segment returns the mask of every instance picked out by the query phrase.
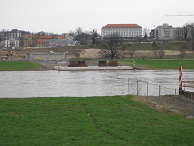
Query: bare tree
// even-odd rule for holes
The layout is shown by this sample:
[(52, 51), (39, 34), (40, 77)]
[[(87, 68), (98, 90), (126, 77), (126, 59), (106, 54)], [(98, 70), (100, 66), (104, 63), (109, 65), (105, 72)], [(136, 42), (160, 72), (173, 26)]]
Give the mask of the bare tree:
[(154, 53), (155, 57), (157, 57), (160, 47), (159, 48), (160, 44), (155, 42), (156, 41), (153, 41), (152, 45), (153, 49), (152, 47), (152, 52)]
[(87, 39), (90, 35), (87, 33), (82, 32), (81, 34), (75, 36), (75, 40), (79, 41), (81, 45), (86, 45), (87, 43)]
[(147, 40), (148, 36), (150, 32), (150, 30), (149, 29), (145, 27), (143, 30), (144, 40)]
[(80, 27), (77, 28), (75, 33), (77, 34), (75, 35), (80, 35), (83, 31), (84, 30)]
[(93, 45), (96, 44), (97, 31), (94, 29), (93, 28), (92, 37), (92, 43)]
[(161, 60), (165, 55), (165, 54), (164, 50), (160, 50), (158, 53)]
[(186, 51), (188, 47), (188, 44), (186, 41), (182, 42), (180, 48), (179, 47), (180, 55), (183, 61), (184, 56), (186, 56)]
[(129, 53), (131, 57), (132, 58), (135, 53), (135, 48), (129, 48)]
[(75, 36), (75, 32), (71, 30), (70, 29), (68, 35), (74, 37)]
[(185, 28), (185, 38), (189, 35), (191, 35), (194, 39), (194, 22), (188, 22), (182, 27)]
[(122, 54), (123, 52), (121, 51), (125, 49), (125, 44), (124, 46), (123, 41), (121, 37), (120, 38), (118, 34), (111, 34), (110, 36), (104, 37), (102, 42), (101, 43), (102, 48), (100, 52), (100, 54), (103, 58), (108, 57), (112, 58), (111, 59), (112, 61), (114, 57), (121, 57), (124, 55)]

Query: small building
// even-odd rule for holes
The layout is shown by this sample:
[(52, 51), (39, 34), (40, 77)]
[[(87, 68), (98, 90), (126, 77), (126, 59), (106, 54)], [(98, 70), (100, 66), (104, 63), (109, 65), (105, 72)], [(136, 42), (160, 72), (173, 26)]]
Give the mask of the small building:
[(53, 39), (46, 41), (46, 47), (51, 47), (62, 46), (60, 47), (69, 46), (80, 46), (80, 45), (79, 41), (74, 41), (73, 38), (69, 38), (69, 37), (65, 39), (58, 39), (60, 38), (54, 39)]

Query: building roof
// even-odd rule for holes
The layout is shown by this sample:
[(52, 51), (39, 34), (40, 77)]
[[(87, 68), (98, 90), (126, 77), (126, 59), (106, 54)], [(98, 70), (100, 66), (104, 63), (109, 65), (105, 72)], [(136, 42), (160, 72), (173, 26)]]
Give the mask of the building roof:
[(104, 28), (133, 28), (131, 27), (136, 28), (141, 28), (143, 27), (136, 24), (106, 24), (108, 25), (101, 27)]
[(194, 38), (190, 35), (188, 36), (186, 37), (188, 38), (192, 38), (190, 39)]
[(65, 35), (61, 36), (63, 35), (59, 35), (58, 38), (61, 39), (65, 39)]
[(27, 33), (29, 32), (21, 30), (15, 29), (13, 29), (9, 32), (16, 33)]
[(52, 39), (52, 37), (50, 36), (35, 36), (39, 39)]
[(91, 36), (87, 38), (87, 40), (91, 40), (93, 38)]

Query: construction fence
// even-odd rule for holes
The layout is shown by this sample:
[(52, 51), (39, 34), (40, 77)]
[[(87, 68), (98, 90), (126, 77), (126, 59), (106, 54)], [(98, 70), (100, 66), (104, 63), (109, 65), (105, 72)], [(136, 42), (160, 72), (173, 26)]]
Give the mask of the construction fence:
[[(188, 116), (193, 116), (193, 98), (194, 92), (190, 91), (190, 92), (182, 90), (183, 94), (184, 95), (179, 95), (179, 89), (173, 88), (168, 88), (158, 84), (150, 83), (145, 81), (139, 80), (135, 80), (128, 78), (128, 94), (131, 94), (138, 98), (140, 98), (148, 102), (152, 102), (153, 103), (157, 105), (155, 106), (163, 106), (175, 112), (178, 112), (184, 114)], [(184, 94), (185, 91), (189, 96), (185, 97)]]

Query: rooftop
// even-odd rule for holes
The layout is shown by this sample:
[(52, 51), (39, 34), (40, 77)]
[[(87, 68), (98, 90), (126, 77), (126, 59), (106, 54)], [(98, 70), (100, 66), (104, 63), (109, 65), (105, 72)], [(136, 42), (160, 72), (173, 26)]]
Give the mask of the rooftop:
[(141, 28), (143, 27), (136, 24), (106, 24), (108, 25), (101, 27), (104, 28)]

